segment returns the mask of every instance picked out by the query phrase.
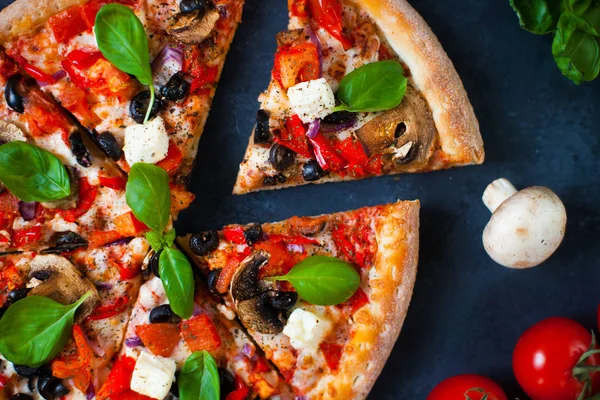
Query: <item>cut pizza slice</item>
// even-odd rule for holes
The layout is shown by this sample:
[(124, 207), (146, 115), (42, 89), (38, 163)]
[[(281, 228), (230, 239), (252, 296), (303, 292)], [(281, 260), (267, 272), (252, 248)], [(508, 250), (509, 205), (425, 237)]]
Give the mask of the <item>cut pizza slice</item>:
[[(165, 0), (73, 0), (42, 3), (29, 0), (17, 0), (0, 13), (0, 41), (10, 56), (49, 93), (76, 117), (100, 147), (126, 171), (136, 162), (147, 162), (157, 164), (169, 172), (174, 183), (186, 184), (192, 169), (198, 146), (225, 59), (242, 14), (243, 0), (187, 1)], [(147, 34), (154, 86), (157, 94), (151, 113), (152, 120), (142, 128), (151, 97), (148, 87), (107, 60), (97, 42), (96, 17), (103, 6), (112, 3), (129, 7), (141, 22)]]
[[(128, 237), (141, 236), (148, 228), (136, 219), (126, 201), (125, 188), (127, 178), (114, 162), (106, 157), (86, 134), (84, 129), (78, 121), (30, 78), (5, 54), (0, 52), (0, 95), (3, 99), (0, 103), (0, 143), (19, 142), (31, 144), (30, 150), (41, 149), (50, 153), (67, 169), (70, 192), (68, 196), (53, 201), (27, 202), (20, 201), (17, 195), (23, 197), (23, 193), (13, 193), (8, 189), (0, 194), (0, 250), (5, 251), (10, 249), (47, 251), (56, 246), (98, 247)], [(35, 186), (37, 193), (46, 191), (40, 180), (45, 171), (23, 170), (31, 164), (40, 166), (39, 162), (47, 157), (31, 151), (26, 152), (3, 154), (2, 164), (3, 176), (16, 168), (18, 180), (15, 185), (22, 190), (26, 187)], [(180, 185), (171, 184), (173, 218), (193, 201), (194, 196)]]
[[(145, 399), (166, 399), (170, 393), (178, 397), (183, 389), (189, 394), (208, 382), (208, 378), (191, 383), (182, 381), (182, 369), (197, 352), (208, 352), (218, 367), (218, 383), (222, 399), (245, 399), (249, 398), (293, 400), (294, 396), (289, 386), (266, 360), (260, 351), (235, 320), (235, 315), (211, 295), (203, 283), (197, 282), (194, 303), (194, 315), (184, 321), (172, 312), (162, 281), (157, 277), (151, 277), (141, 288), (138, 299), (133, 309), (126, 335), (125, 345), (111, 372), (111, 376), (97, 394), (99, 400), (130, 397), (120, 397), (133, 392)], [(123, 378), (121, 365), (127, 366), (127, 373)]]
[[(40, 255), (31, 252), (0, 256), (0, 298), (2, 314), (6, 314), (13, 306), (26, 297), (43, 296), (64, 304), (72, 304), (88, 292), (92, 295), (77, 309), (72, 330), (67, 333), (68, 338), (62, 350), (52, 359), (40, 366), (37, 360), (29, 359), (37, 365), (32, 367), (19, 360), (40, 354), (33, 349), (28, 355), (22, 354), (25, 347), (11, 350), (14, 354), (2, 354), (2, 369), (0, 373), (0, 394), (7, 399), (20, 393), (37, 398), (52, 398), (77, 399), (93, 397), (95, 390), (103, 385), (111, 369), (113, 357), (120, 351), (130, 314), (142, 281), (140, 273), (149, 250), (149, 244), (143, 238), (137, 238), (125, 243), (119, 243), (95, 250), (79, 249), (58, 254)], [(47, 341), (44, 346), (50, 346), (56, 332), (50, 329), (43, 333), (38, 331), (32, 341), (42, 347), (42, 341)], [(10, 331), (19, 328), (12, 326), (2, 332), (2, 342), (6, 341)], [(42, 314), (24, 315), (25, 318), (43, 318), (47, 310), (41, 310)], [(30, 327), (36, 324), (29, 321)]]
[[(179, 243), (206, 275), (211, 292), (224, 298), (225, 305), (235, 312), (246, 329), (292, 387), (296, 395), (312, 399), (364, 399), (382, 369), (399, 333), (406, 315), (415, 279), (418, 256), (419, 202), (398, 202), (398, 203), (315, 217), (297, 217), (278, 223), (227, 226), (223, 230), (190, 235), (179, 239)], [(316, 285), (311, 295), (320, 299), (316, 303), (330, 305), (315, 305), (295, 292), (299, 280), (280, 278), (305, 262), (315, 263), (308, 273), (305, 268), (306, 285)], [(353, 277), (357, 270), (356, 285), (345, 296), (340, 305), (328, 293), (340, 289), (347, 290)], [(345, 269), (344, 275), (331, 277), (333, 267)], [(327, 256), (328, 263), (317, 256)], [(324, 285), (314, 284), (324, 280)]]
[(261, 107), (257, 114), (256, 125), (240, 169), (234, 193), (240, 194), (256, 190), (273, 189), (310, 183), (319, 183), (401, 173), (428, 171), (483, 162), (484, 150), (477, 120), (457, 72), (435, 36), (417, 12), (404, 0), (289, 0), (289, 29), (277, 35), (278, 45), (270, 85), (260, 97)]

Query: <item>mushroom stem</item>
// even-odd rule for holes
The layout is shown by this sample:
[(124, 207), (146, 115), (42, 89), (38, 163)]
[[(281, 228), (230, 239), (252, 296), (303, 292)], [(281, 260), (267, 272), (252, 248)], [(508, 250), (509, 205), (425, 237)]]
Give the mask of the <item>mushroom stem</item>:
[(486, 206), (492, 213), (506, 200), (514, 194), (517, 193), (517, 189), (505, 178), (501, 178), (494, 181), (488, 185), (483, 194), (482, 198), (483, 202)]

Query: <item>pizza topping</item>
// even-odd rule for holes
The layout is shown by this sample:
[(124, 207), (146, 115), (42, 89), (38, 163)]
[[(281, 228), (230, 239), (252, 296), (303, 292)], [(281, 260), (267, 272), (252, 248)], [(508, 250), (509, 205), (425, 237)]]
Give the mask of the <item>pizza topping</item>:
[(88, 241), (76, 232), (67, 231), (65, 232), (59, 232), (56, 236), (56, 242), (54, 246), (40, 252), (43, 254), (58, 254), (71, 251), (88, 246)]
[(4, 93), (5, 99), (9, 107), (16, 112), (21, 114), (25, 112), (23, 98), (18, 90), (18, 86), (22, 78), (22, 75), (16, 74), (11, 77), (7, 82), (5, 86)]
[(210, 35), (220, 17), (219, 11), (216, 8), (212, 7), (206, 7), (201, 10), (199, 9), (190, 13), (183, 13), (183, 12), (176, 16), (174, 24), (168, 28), (168, 32), (181, 42), (188, 44), (193, 44), (202, 42)]
[(339, 367), (341, 356), (342, 356), (343, 346), (339, 344), (333, 343), (328, 343), (322, 342), (324, 343), (320, 343), (319, 347), (322, 353), (329, 368), (333, 371), (337, 371)]
[(298, 308), (291, 313), (282, 333), (290, 338), (290, 343), (296, 350), (306, 350), (310, 352), (317, 352), (319, 345), (332, 329), (333, 325), (327, 318), (319, 316), (309, 311)]
[(86, 300), (82, 304), (75, 315), (75, 322), (78, 323), (82, 321), (95, 310), (100, 301), (99, 294), (94, 284), (90, 281), (70, 262), (66, 258), (54, 255), (41, 255), (34, 258), (30, 264), (29, 277), (42, 274), (48, 277), (37, 286), (33, 288), (29, 294), (31, 296), (42, 296), (47, 297), (62, 304), (70, 304), (76, 301), (85, 294), (89, 293)]
[(263, 144), (269, 142), (271, 136), (269, 122), (269, 112), (263, 109), (261, 109), (257, 112), (256, 119), (256, 127), (254, 133), (254, 144)]
[(211, 318), (205, 314), (200, 314), (182, 322), (179, 324), (181, 335), (190, 351), (194, 352), (206, 350), (207, 351), (213, 351), (219, 348), (222, 342), (218, 332)]
[(152, 309), (149, 315), (149, 323), (177, 323), (181, 322), (181, 318), (174, 313), (169, 304), (163, 304)]
[(179, 398), (184, 399), (194, 399), (217, 400), (227, 393), (220, 391), (220, 376), (215, 359), (206, 351), (203, 351), (194, 353), (188, 357), (182, 369), (178, 379), (179, 389)]
[(317, 181), (328, 174), (319, 164), (317, 160), (308, 160), (303, 166), (302, 175), (304, 180), (308, 182), (312, 182)]
[(316, 119), (323, 118), (328, 115), (335, 106), (335, 98), (332, 89), (324, 78), (313, 80), (305, 82), (301, 82), (289, 88), (287, 94), (294, 112), (299, 116), (303, 123), (309, 123)]
[(27, 137), (19, 127), (11, 123), (1, 120), (0, 121), (0, 144), (4, 144), (9, 143), (15, 141), (27, 142)]
[(272, 73), (275, 80), (279, 82), (282, 88), (286, 90), (299, 83), (320, 79), (320, 66), (317, 46), (311, 43), (302, 43), (293, 46), (287, 45), (280, 46), (275, 55), (274, 67)]
[(165, 86), (169, 80), (183, 69), (184, 57), (183, 51), (179, 48), (166, 45), (155, 58), (152, 63), (154, 82), (157, 86)]
[(128, 126), (125, 131), (125, 145), (124, 150), (125, 158), (130, 165), (137, 163), (156, 163), (162, 160), (167, 156), (169, 147), (169, 138), (162, 118), (158, 117), (143, 125), (136, 125)]
[[(144, 124), (145, 119), (147, 114), (150, 107), (150, 101), (152, 96), (150, 91), (146, 90), (138, 93), (131, 100), (129, 109), (131, 118), (139, 124)], [(149, 112), (149, 118), (151, 119), (157, 116), (160, 110), (161, 106), (161, 102), (159, 98), (155, 98), (151, 108)]]
[(190, 83), (186, 80), (183, 72), (179, 72), (170, 77), (165, 86), (161, 87), (160, 92), (165, 99), (169, 101), (177, 101), (185, 99), (190, 91), (191, 87)]
[(323, 118), (321, 126), (321, 131), (326, 132), (337, 132), (351, 128), (355, 126), (357, 122), (357, 114), (347, 111), (342, 110), (330, 114), (324, 118)]
[(152, 354), (163, 357), (169, 357), (181, 339), (178, 325), (165, 322), (163, 323), (156, 323), (144, 325), (139, 325), (135, 327), (135, 332), (141, 340), (144, 345)]
[(349, 50), (352, 46), (352, 42), (343, 31), (342, 18), (342, 5), (340, 0), (308, 0), (307, 3), (308, 12), (318, 25), (330, 33), (335, 38), (342, 43), (344, 50)]
[(107, 155), (114, 161), (119, 161), (123, 155), (123, 151), (121, 147), (118, 143), (114, 136), (110, 132), (106, 131), (101, 133), (96, 137), (96, 141), (101, 150)]
[(72, 332), (75, 347), (75, 351), (67, 355), (56, 358), (52, 363), (52, 375), (62, 379), (71, 378), (75, 387), (85, 394), (90, 385), (92, 377), (91, 365), (90, 364), (92, 356), (92, 350), (88, 343), (87, 339), (80, 325), (74, 325)]
[(161, 400), (167, 396), (174, 380), (176, 369), (176, 363), (172, 359), (152, 355), (146, 352), (141, 352), (137, 360), (131, 377), (130, 386), (131, 390), (154, 399)]
[(205, 256), (209, 254), (217, 249), (219, 245), (219, 236), (217, 231), (208, 231), (200, 233), (191, 235), (189, 242), (189, 246), (192, 252), (200, 256)]
[(501, 265), (511, 268), (527, 268), (539, 265), (552, 255), (562, 242), (566, 228), (567, 216), (564, 205), (558, 196), (549, 188), (537, 186), (527, 188), (517, 192), (516, 188), (506, 179), (502, 178), (491, 183), (485, 190), (483, 197), (483, 201), (493, 214), (483, 233), (483, 241), (484, 247), (492, 259)]
[(296, 153), (285, 146), (275, 143), (271, 146), (269, 153), (269, 160), (272, 166), (278, 171), (284, 171), (288, 168), (293, 165), (296, 157)]

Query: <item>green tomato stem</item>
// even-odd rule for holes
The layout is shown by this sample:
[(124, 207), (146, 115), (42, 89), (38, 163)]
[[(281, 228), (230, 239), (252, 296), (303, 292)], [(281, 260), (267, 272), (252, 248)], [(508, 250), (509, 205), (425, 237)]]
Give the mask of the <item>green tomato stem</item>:
[(150, 94), (150, 100), (147, 112), (145, 116), (144, 123), (145, 124), (149, 121), (154, 102), (155, 102), (155, 89), (153, 84), (149, 84)]

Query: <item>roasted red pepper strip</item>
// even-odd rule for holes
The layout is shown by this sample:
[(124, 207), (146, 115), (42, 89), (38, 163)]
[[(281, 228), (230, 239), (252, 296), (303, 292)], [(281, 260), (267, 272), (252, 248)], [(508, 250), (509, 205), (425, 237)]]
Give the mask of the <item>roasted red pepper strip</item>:
[(183, 154), (178, 146), (174, 143), (170, 143), (168, 148), (168, 152), (165, 158), (155, 165), (164, 169), (167, 173), (171, 174), (177, 171), (183, 159)]
[(126, 185), (126, 181), (123, 177), (119, 176), (113, 177), (108, 177), (100, 175), (99, 178), (99, 184), (102, 186), (107, 187), (114, 190), (122, 190), (124, 189)]
[(68, 210), (60, 211), (61, 214), (66, 221), (72, 223), (77, 221), (77, 219), (83, 215), (91, 208), (98, 193), (98, 188), (90, 184), (87, 178), (84, 177), (79, 180), (79, 196), (76, 208)]
[(288, 235), (270, 234), (269, 237), (269, 241), (276, 243), (282, 242), (288, 244), (292, 244), (303, 245), (312, 244), (319, 245), (320, 243), (319, 241), (313, 238), (309, 238), (301, 235)]
[(340, 173), (347, 164), (336, 152), (332, 144), (319, 132), (315, 137), (309, 140), (312, 145), (315, 156), (320, 166), (325, 170), (331, 170)]
[(213, 351), (219, 348), (222, 342), (218, 332), (211, 318), (205, 314), (201, 314), (181, 322), (179, 325), (181, 336), (187, 345), (191, 352), (207, 350), (205, 351)]
[(73, 6), (60, 13), (53, 16), (48, 20), (48, 24), (56, 40), (60, 43), (66, 42), (75, 36), (87, 30), (88, 27), (81, 14), (81, 6)]
[(90, 234), (89, 239), (89, 248), (95, 248), (100, 247), (104, 245), (112, 243), (118, 240), (124, 238), (119, 232), (115, 230), (109, 231), (95, 231)]
[(359, 287), (352, 297), (342, 304), (348, 306), (351, 314), (353, 314), (365, 305), (369, 303), (369, 299), (365, 292)]
[(272, 75), (281, 85), (285, 89), (302, 82), (318, 79), (320, 74), (320, 65), (317, 47), (311, 43), (303, 43), (293, 46), (283, 46), (279, 47), (276, 53)]
[(249, 390), (238, 376), (236, 376), (235, 381), (236, 386), (236, 390), (227, 395), (226, 400), (246, 400), (249, 393)]
[(352, 47), (352, 41), (343, 33), (342, 16), (342, 5), (340, 0), (308, 0), (308, 9), (311, 16), (319, 26), (328, 31), (331, 35), (342, 43), (345, 51)]
[(307, 2), (307, 0), (288, 0), (288, 7), (291, 14), (293, 16), (304, 19), (308, 17)]
[(98, 400), (116, 399), (116, 396), (130, 390), (130, 382), (135, 368), (136, 360), (128, 356), (122, 355), (115, 362), (104, 384), (96, 395)]
[(85, 51), (78, 49), (68, 54), (67, 59), (76, 67), (80, 69), (85, 69), (90, 67), (94, 65), (99, 59), (103, 58), (102, 52), (96, 51)]
[(90, 320), (101, 320), (110, 318), (122, 313), (126, 310), (130, 303), (130, 299), (128, 295), (124, 295), (115, 299), (113, 302), (99, 306), (87, 317)]
[(338, 369), (342, 353), (343, 346), (338, 344), (332, 343), (328, 343), (323, 342), (319, 346), (324, 356), (326, 362), (328, 366), (332, 371), (336, 371)]
[(285, 130), (280, 130), (279, 133), (274, 135), (274, 141), (279, 144), (286, 147), (295, 152), (305, 157), (309, 158), (313, 157), (309, 149), (306, 134), (307, 131), (298, 115), (293, 115), (285, 121)]
[(238, 244), (246, 244), (246, 241), (244, 233), (243, 228), (239, 226), (235, 226), (237, 227), (226, 227), (223, 229), (223, 233), (226, 240), (233, 243)]
[(91, 382), (91, 366), (92, 350), (88, 343), (84, 333), (80, 325), (74, 325), (72, 331), (76, 349), (76, 352), (64, 357), (59, 357), (52, 362), (52, 374), (57, 377), (63, 379), (72, 378), (75, 387), (85, 394)]
[(13, 242), (15, 246), (19, 247), (28, 245), (36, 243), (40, 241), (42, 237), (42, 226), (33, 226), (35, 227), (26, 228), (15, 231), (13, 237)]

